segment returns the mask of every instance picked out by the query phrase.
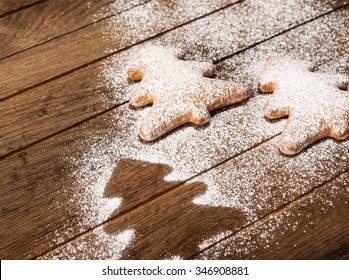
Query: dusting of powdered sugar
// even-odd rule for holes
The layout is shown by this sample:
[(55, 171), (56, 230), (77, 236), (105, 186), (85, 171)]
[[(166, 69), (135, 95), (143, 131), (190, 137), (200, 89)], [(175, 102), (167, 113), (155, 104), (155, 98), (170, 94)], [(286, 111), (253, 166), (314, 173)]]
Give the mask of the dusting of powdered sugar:
[(300, 152), (302, 149), (320, 138), (329, 136), (339, 139), (345, 139), (349, 134), (349, 92), (343, 91), (348, 89), (349, 81), (349, 76), (344, 75), (313, 72), (314, 66), (308, 62), (296, 60), (286, 57), (270, 57), (267, 61), (258, 81), (259, 87), (263, 92), (274, 92), (264, 107), (264, 113), (267, 118), (274, 119), (289, 115), (288, 123), (283, 132), (281, 138), (280, 149), (287, 154), (294, 154)]
[(81, 145), (85, 147), (83, 154), (71, 159), (72, 167), (75, 171), (72, 175), (77, 183), (91, 189), (102, 189), (106, 186), (114, 168), (121, 159), (130, 159), (172, 166), (173, 171), (165, 179), (172, 181), (183, 181), (198, 173), (203, 171), (231, 156), (278, 133), (284, 124), (283, 121), (275, 123), (264, 120), (262, 112), (262, 105), (266, 100), (268, 96), (258, 96), (243, 106), (234, 107), (223, 111), (211, 117), (210, 123), (202, 127), (195, 127), (191, 125), (185, 125), (155, 142), (145, 143), (138, 138), (138, 132), (143, 120), (149, 112), (149, 107), (142, 109), (134, 109), (129, 106), (123, 106), (111, 113), (101, 122), (107, 122), (107, 129), (101, 133), (89, 136), (87, 140), (81, 141)]
[[(123, 12), (134, 7), (145, 3), (151, 1), (149, 0), (118, 0), (112, 2), (106, 3), (102, 3), (102, 6), (100, 6), (98, 11), (93, 15), (93, 22), (96, 22), (101, 20)], [(91, 5), (96, 5), (96, 3), (87, 2), (86, 5), (89, 10), (93, 6)]]
[[(330, 1), (325, 4), (309, 0), (281, 1), (276, 5), (274, 0), (248, 0), (217, 12), (213, 15), (205, 17), (190, 24), (174, 30), (164, 35), (154, 39), (155, 43), (166, 45), (174, 46), (188, 50), (190, 59), (201, 60), (205, 60), (209, 59), (215, 61), (219, 60), (223, 57), (239, 51), (244, 48), (252, 45), (291, 27), (296, 25), (300, 22), (305, 21), (327, 11), (332, 10), (332, 6), (335, 1)], [(201, 52), (197, 52), (198, 48)]]
[(213, 76), (215, 68), (212, 64), (207, 62), (187, 61), (181, 60), (184, 56), (184, 52), (179, 49), (149, 44), (144, 44), (137, 55), (132, 59), (128, 68), (128, 75), (133, 80), (141, 80), (139, 83), (130, 87), (129, 100), (130, 104), (136, 107), (141, 107), (153, 102), (152, 108), (143, 123), (140, 129), (140, 136), (147, 141), (151, 141), (155, 140), (164, 134), (184, 123), (190, 122), (197, 125), (201, 125), (209, 121), (210, 116), (209, 112), (213, 111), (225, 106), (240, 102), (248, 98), (249, 94), (247, 89), (241, 85), (232, 82), (205, 78)]
[[(228, 80), (233, 76), (235, 80), (249, 84), (255, 96), (245, 104), (229, 108), (211, 117), (210, 123), (201, 127), (195, 127), (191, 125), (185, 125), (167, 135), (154, 143), (148, 144), (141, 142), (138, 138), (138, 132), (144, 118), (149, 113), (149, 108), (134, 110), (127, 104), (113, 111), (103, 122), (109, 123), (107, 131), (103, 131), (104, 135), (91, 135), (85, 142), (81, 142), (82, 146), (86, 147), (82, 154), (71, 159), (74, 172), (73, 177), (79, 185), (92, 190), (96, 189), (96, 194), (89, 194), (103, 201), (102, 190), (106, 186), (114, 168), (121, 159), (127, 158), (169, 165), (174, 169), (165, 179), (171, 181), (183, 181), (240, 152), (280, 132), (285, 125), (285, 120), (274, 122), (266, 121), (263, 115), (263, 106), (269, 97), (268, 95), (258, 95), (257, 84), (257, 78), (267, 57), (276, 53), (284, 54), (289, 53), (294, 56), (319, 62), (330, 61), (332, 57), (338, 57), (341, 49), (337, 45), (344, 46), (348, 43), (343, 36), (332, 37), (332, 32), (338, 25), (343, 26), (348, 23), (348, 17), (341, 15), (347, 11), (337, 12), (342, 17), (326, 16), (314, 22), (293, 30), (282, 36), (276, 37), (269, 42), (256, 47), (222, 62), (216, 76)], [(112, 93), (109, 102), (116, 104), (128, 99), (127, 90), (129, 82), (127, 78), (127, 62), (139, 49), (139, 45), (118, 54), (102, 63), (100, 80), (104, 87)], [(190, 48), (190, 40), (196, 41), (200, 33), (182, 26), (180, 33), (188, 35), (179, 37), (177, 33), (171, 36), (178, 39), (178, 45), (190, 50), (189, 58), (199, 57), (208, 60), (214, 58), (216, 52), (221, 54), (228, 45), (223, 41), (220, 47), (217, 41), (211, 43), (207, 52), (199, 46)], [(314, 44), (319, 40), (319, 36), (330, 36), (331, 40), (324, 40), (322, 46), (316, 53), (311, 52), (314, 48), (307, 45)], [(218, 30), (218, 26), (204, 24), (213, 34)], [(112, 207), (117, 207), (121, 201), (116, 198), (109, 209), (112, 213)], [(166, 35), (164, 42), (170, 42), (171, 32)], [(211, 179), (207, 178), (207, 184), (213, 184)], [(97, 217), (91, 214), (90, 222)], [(96, 187), (90, 186), (89, 182), (93, 182)], [(225, 22), (230, 22), (226, 14)], [(92, 212), (97, 211), (98, 205)], [(95, 214), (100, 217), (105, 215)]]
[[(339, 27), (347, 26), (349, 22), (348, 10), (342, 10), (323, 17), (304, 26), (301, 26), (258, 46), (238, 54), (219, 64), (222, 68), (217, 71), (217, 77), (227, 80), (233, 78), (237, 81), (256, 87), (259, 74), (267, 57), (276, 54), (289, 55), (295, 58), (307, 60), (319, 63), (330, 61), (343, 54), (343, 50), (348, 43), (345, 33), (337, 31)], [(151, 43), (181, 48), (186, 52), (185, 60), (212, 61), (241, 50), (248, 43), (241, 34), (249, 33), (244, 31), (238, 32), (232, 14), (244, 14), (244, 20), (257, 21), (248, 23), (255, 27), (252, 31), (257, 33), (253, 38), (265, 39), (264, 29), (259, 26), (264, 19), (272, 25), (269, 15), (270, 10), (274, 10), (274, 4), (266, 0), (264, 4), (268, 3), (269, 9), (263, 8), (266, 17), (250, 16), (254, 11), (254, 7), (247, 10), (233, 11), (229, 13), (219, 12), (221, 20), (212, 22), (212, 17), (204, 18), (184, 26), (151, 40)], [(139, 52), (139, 46), (137, 45), (102, 61), (100, 71), (101, 87), (111, 94), (107, 94), (107, 102), (114, 104), (126, 101), (128, 97), (125, 91), (129, 83), (127, 77), (127, 62), (134, 54)], [(308, 6), (315, 5), (314, 11), (324, 10), (324, 4), (320, 8), (311, 0)], [(321, 40), (321, 47), (315, 53), (313, 45), (318, 45)], [(283, 1), (280, 10), (287, 10), (287, 7), (282, 8), (288, 1)], [(220, 33), (222, 38), (210, 39)], [(199, 32), (198, 28), (204, 29), (205, 35)], [(289, 13), (280, 12), (283, 16)], [(237, 9), (234, 5), (230, 9)], [(303, 2), (296, 5), (304, 5)], [(284, 21), (289, 22), (289, 19)]]
[(341, 143), (337, 143), (329, 139), (321, 142), (316, 145), (309, 148), (295, 157), (287, 157), (279, 153), (276, 143), (279, 141), (279, 136), (264, 144), (194, 179), (193, 181), (204, 182), (208, 185), (208, 189), (206, 193), (194, 199), (194, 203), (203, 205), (231, 207), (242, 210), (246, 215), (246, 221), (251, 222), (263, 215), (270, 209), (274, 209), (306, 192), (314, 186), (318, 185), (327, 180), (333, 177), (339, 172), (344, 172), (349, 166), (349, 141), (345, 141)]
[[(76, 185), (85, 186), (82, 193), (78, 194), (82, 212), (84, 213), (83, 219), (81, 221), (82, 224), (87, 225), (95, 222), (100, 223), (106, 220), (113, 211), (118, 208), (121, 202), (121, 198), (105, 198), (104, 193), (105, 187), (110, 179), (116, 164), (107, 154), (100, 153), (99, 146), (93, 143), (90, 148), (88, 157), (82, 156), (76, 163), (74, 158), (71, 165), (79, 164), (80, 168), (72, 173), (72, 177), (77, 178)], [(76, 201), (76, 197), (69, 198), (72, 204)], [(95, 176), (90, 176), (92, 171)]]
[[(319, 223), (319, 219), (328, 215), (328, 213), (339, 207), (343, 208), (343, 204), (348, 205), (348, 191), (344, 187), (349, 183), (347, 174), (343, 174), (333, 183), (319, 189), (307, 196), (293, 202), (287, 206), (285, 210), (280, 213), (270, 215), (223, 240), (201, 253), (197, 258), (204, 259), (224, 259), (228, 258), (239, 259), (263, 259), (272, 257), (275, 258), (288, 258), (291, 256), (283, 254), (292, 247), (302, 246), (299, 242), (304, 242), (302, 237), (307, 235), (312, 236), (316, 232), (323, 229), (323, 224)], [(293, 238), (293, 243), (289, 243), (290, 236), (299, 236), (299, 239)]]
[(164, 259), (166, 260), (182, 260), (184, 259), (180, 256), (176, 255), (172, 256), (171, 256), (167, 258)]
[(121, 232), (115, 235), (108, 234), (101, 228), (96, 228), (96, 229), (70, 242), (63, 245), (43, 256), (41, 259), (73, 259), (77, 260), (88, 259), (120, 259), (124, 250), (127, 248), (134, 238), (135, 232), (132, 228)]
[(203, 241), (203, 242), (198, 245), (199, 249), (199, 250), (203, 250), (208, 247), (214, 244), (223, 239), (232, 234), (232, 231), (227, 230), (229, 231), (224, 231), (210, 238)]
[[(279, 133), (285, 125), (285, 120), (275, 122), (266, 120), (263, 115), (263, 106), (270, 96), (258, 94), (256, 80), (266, 58), (275, 53), (289, 53), (295, 57), (320, 62), (330, 61), (339, 55), (348, 44), (347, 37), (340, 33), (334, 36), (332, 31), (348, 24), (348, 17), (343, 16), (344, 11), (336, 12), (340, 17), (329, 15), (277, 37), (268, 42), (234, 56), (220, 63), (221, 67), (217, 73), (218, 78), (232, 79), (250, 84), (254, 97), (243, 104), (222, 110), (212, 116), (210, 122), (202, 127), (185, 125), (153, 143), (143, 143), (138, 137), (139, 129), (150, 108), (135, 109), (126, 104), (92, 121), (96, 131), (80, 142), (83, 152), (70, 158), (73, 178), (80, 191), (71, 201), (83, 205), (83, 224), (94, 225), (106, 218), (120, 205), (122, 198), (107, 199), (103, 197), (103, 191), (107, 185), (113, 171), (121, 159), (132, 159), (170, 165), (174, 170), (164, 179), (171, 181), (183, 181), (228, 159)], [(240, 164), (238, 168), (234, 165), (218, 168), (197, 178), (209, 186), (206, 194), (195, 199), (195, 203), (216, 206), (232, 207), (242, 210), (247, 216), (247, 222), (253, 220), (266, 211), (274, 208), (307, 190), (307, 184), (319, 183), (333, 175), (335, 168), (342, 170), (347, 167), (348, 157), (348, 141), (340, 144), (327, 140), (312, 147), (295, 159), (289, 159), (278, 154), (277, 139), (270, 142), (267, 151), (261, 150), (258, 154), (249, 153), (243, 158), (236, 161), (246, 162), (244, 167)], [(264, 39), (273, 32), (287, 28), (304, 18), (312, 17), (321, 11), (326, 12), (331, 5), (307, 1), (307, 12), (303, 10), (304, 1), (284, 1), (276, 6), (274, 1), (244, 1), (243, 6), (231, 7), (215, 14), (215, 21), (210, 17), (204, 18), (169, 32), (152, 40), (153, 43), (182, 48), (188, 52), (186, 59), (206, 61), (215, 60), (240, 50), (246, 46)], [(103, 60), (100, 77), (101, 84), (108, 92), (108, 102), (113, 105), (126, 101), (128, 97), (126, 92), (131, 83), (127, 78), (127, 60), (140, 49), (136, 46)], [(120, 22), (117, 18), (107, 21), (109, 32), (104, 36), (114, 36), (113, 41), (121, 40), (126, 36), (135, 42), (135, 35), (120, 32), (126, 17), (128, 22), (135, 21), (124, 30), (134, 29), (145, 38), (152, 35), (158, 22), (153, 25), (141, 24), (148, 19), (141, 12), (141, 7), (132, 10), (122, 17)], [(320, 40), (322, 44), (318, 51), (314, 53), (314, 45)], [(297, 13), (285, 13), (290, 4)], [(112, 243), (106, 242), (105, 252), (114, 247)], [(270, 11), (275, 12), (275, 20), (270, 20)], [(261, 179), (262, 185), (255, 187)], [(266, 166), (270, 163), (271, 168), (267, 170)], [(258, 160), (259, 155), (264, 162)], [(325, 174), (325, 169), (330, 172)]]
[(106, 53), (116, 52), (122, 47), (126, 47), (140, 42), (160, 33), (170, 29), (218, 9), (219, 9), (237, 1), (235, 0), (205, 1), (205, 0), (190, 1), (182, 0), (168, 1), (154, 0), (133, 8), (116, 16), (102, 22), (103, 40), (111, 42), (110, 46), (120, 46), (118, 47), (111, 47), (105, 50)]

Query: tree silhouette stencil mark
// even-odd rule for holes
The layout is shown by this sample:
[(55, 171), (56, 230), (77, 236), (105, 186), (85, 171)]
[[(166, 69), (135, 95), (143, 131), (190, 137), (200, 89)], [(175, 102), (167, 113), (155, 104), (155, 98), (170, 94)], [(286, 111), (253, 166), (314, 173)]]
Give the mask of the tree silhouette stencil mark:
[(128, 159), (123, 159), (118, 162), (109, 182), (104, 191), (104, 196), (109, 198), (122, 197), (122, 202), (120, 208), (116, 211), (120, 211), (134, 207), (134, 206), (147, 200), (153, 196), (174, 186), (179, 183), (173, 181), (169, 182), (164, 180), (164, 177), (169, 174), (172, 170), (170, 166), (163, 164), (156, 164), (143, 161)]
[[(113, 220), (105, 225), (104, 230), (109, 234), (118, 234), (124, 230), (131, 229), (135, 230), (135, 236), (131, 245), (124, 251), (122, 259), (156, 259), (168, 258), (172, 256), (178, 256), (189, 257), (199, 251), (199, 244), (205, 240), (223, 232), (235, 228), (240, 220), (246, 217), (240, 210), (222, 207), (214, 207), (194, 204), (193, 199), (202, 194), (207, 190), (206, 184), (201, 183), (184, 184), (175, 190), (164, 194), (145, 204)], [(113, 194), (117, 196), (123, 193), (129, 198), (125, 200), (125, 205), (132, 200), (127, 191), (130, 184), (135, 188), (132, 182), (132, 177), (127, 179), (122, 179), (123, 185), (121, 193), (117, 191), (115, 183)], [(151, 182), (151, 174), (149, 173), (144, 177), (140, 177), (137, 185), (141, 193), (143, 189), (147, 196), (151, 194), (146, 188), (152, 187), (156, 190), (157, 186), (142, 185), (142, 182)], [(167, 171), (165, 167), (164, 171), (159, 171), (164, 174)], [(142, 164), (141, 162), (133, 162), (137, 165)], [(153, 164), (146, 163), (148, 166)], [(130, 204), (134, 205), (134, 201)]]

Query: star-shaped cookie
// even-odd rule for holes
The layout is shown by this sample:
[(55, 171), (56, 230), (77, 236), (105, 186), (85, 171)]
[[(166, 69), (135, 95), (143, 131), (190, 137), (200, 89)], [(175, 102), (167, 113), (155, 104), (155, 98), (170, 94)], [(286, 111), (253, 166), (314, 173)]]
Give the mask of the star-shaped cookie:
[(307, 146), (324, 137), (332, 137), (336, 139), (346, 139), (349, 135), (349, 94), (348, 89), (349, 81), (349, 77), (344, 75), (314, 72), (314, 67), (311, 63), (292, 59), (287, 57), (270, 57), (266, 62), (258, 83), (259, 89), (263, 92), (274, 92), (266, 104), (264, 110), (265, 116), (270, 119), (274, 119), (289, 115), (288, 121), (283, 131), (279, 148), (285, 154), (290, 155), (297, 154)]
[(249, 93), (246, 87), (234, 82), (207, 78), (214, 74), (215, 68), (213, 64), (204, 62), (184, 61), (184, 51), (175, 48), (148, 44), (142, 46), (131, 62), (128, 71), (129, 78), (134, 81), (141, 80), (141, 82), (132, 86), (129, 100), (131, 105), (138, 107), (153, 103), (150, 112), (144, 121), (140, 129), (140, 133), (141, 138), (147, 141), (152, 141), (173, 129), (185, 123), (190, 122), (197, 125), (201, 125), (209, 121), (210, 116), (209, 112), (225, 106), (243, 101), (249, 97)]

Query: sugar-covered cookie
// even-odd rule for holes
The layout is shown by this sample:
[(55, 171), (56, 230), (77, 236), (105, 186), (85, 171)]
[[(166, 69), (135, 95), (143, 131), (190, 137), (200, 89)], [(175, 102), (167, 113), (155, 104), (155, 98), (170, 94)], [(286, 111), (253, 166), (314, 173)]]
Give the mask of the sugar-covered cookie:
[(280, 150), (287, 155), (292, 155), (298, 153), (313, 142), (325, 137), (332, 137), (336, 139), (346, 139), (349, 135), (349, 94), (348, 89), (349, 81), (349, 77), (344, 75), (315, 72), (313, 65), (307, 62), (300, 61), (285, 57), (272, 57), (267, 60), (263, 70), (259, 79), (259, 89), (263, 92), (274, 92), (265, 106), (264, 111), (266, 117), (272, 119), (289, 116), (288, 122), (281, 135)]
[(171, 130), (187, 122), (191, 122), (197, 125), (201, 125), (209, 121), (210, 116), (209, 112), (228, 105), (240, 102), (248, 98), (249, 94), (247, 88), (235, 82), (206, 78), (210, 77), (214, 74), (215, 68), (213, 64), (205, 62), (184, 61), (184, 51), (175, 48), (148, 44), (149, 45), (143, 45), (130, 64), (128, 71), (129, 78), (134, 81), (141, 80), (141, 82), (132, 86), (129, 101), (133, 106), (138, 107), (153, 103), (151, 110), (141, 126), (140, 133), (141, 138), (147, 141), (152, 141)]

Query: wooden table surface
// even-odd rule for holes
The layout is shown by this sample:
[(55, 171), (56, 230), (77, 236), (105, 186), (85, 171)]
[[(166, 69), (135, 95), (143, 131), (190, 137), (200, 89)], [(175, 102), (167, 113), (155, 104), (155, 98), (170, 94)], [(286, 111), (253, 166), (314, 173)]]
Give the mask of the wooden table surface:
[[(0, 259), (7, 259), (330, 259), (349, 259), (349, 140), (337, 141), (330, 139), (319, 141), (296, 156), (285, 156), (278, 151), (279, 136), (287, 120), (269, 121), (263, 117), (262, 108), (269, 96), (258, 91), (256, 82), (260, 68), (268, 56), (277, 53), (313, 61), (321, 71), (349, 73), (349, 3), (341, 0), (294, 0), (290, 1), (256, 0), (187, 1), (183, 0), (40, 0), (0, 0), (0, 223)], [(127, 61), (143, 41), (184, 48), (188, 60), (213, 61), (218, 67), (216, 78), (237, 80), (250, 86), (253, 95), (248, 101), (213, 112), (210, 123), (201, 127), (184, 125), (153, 143), (142, 142), (136, 133), (149, 108), (135, 109), (127, 103), (128, 88), (133, 86), (126, 76)]]

